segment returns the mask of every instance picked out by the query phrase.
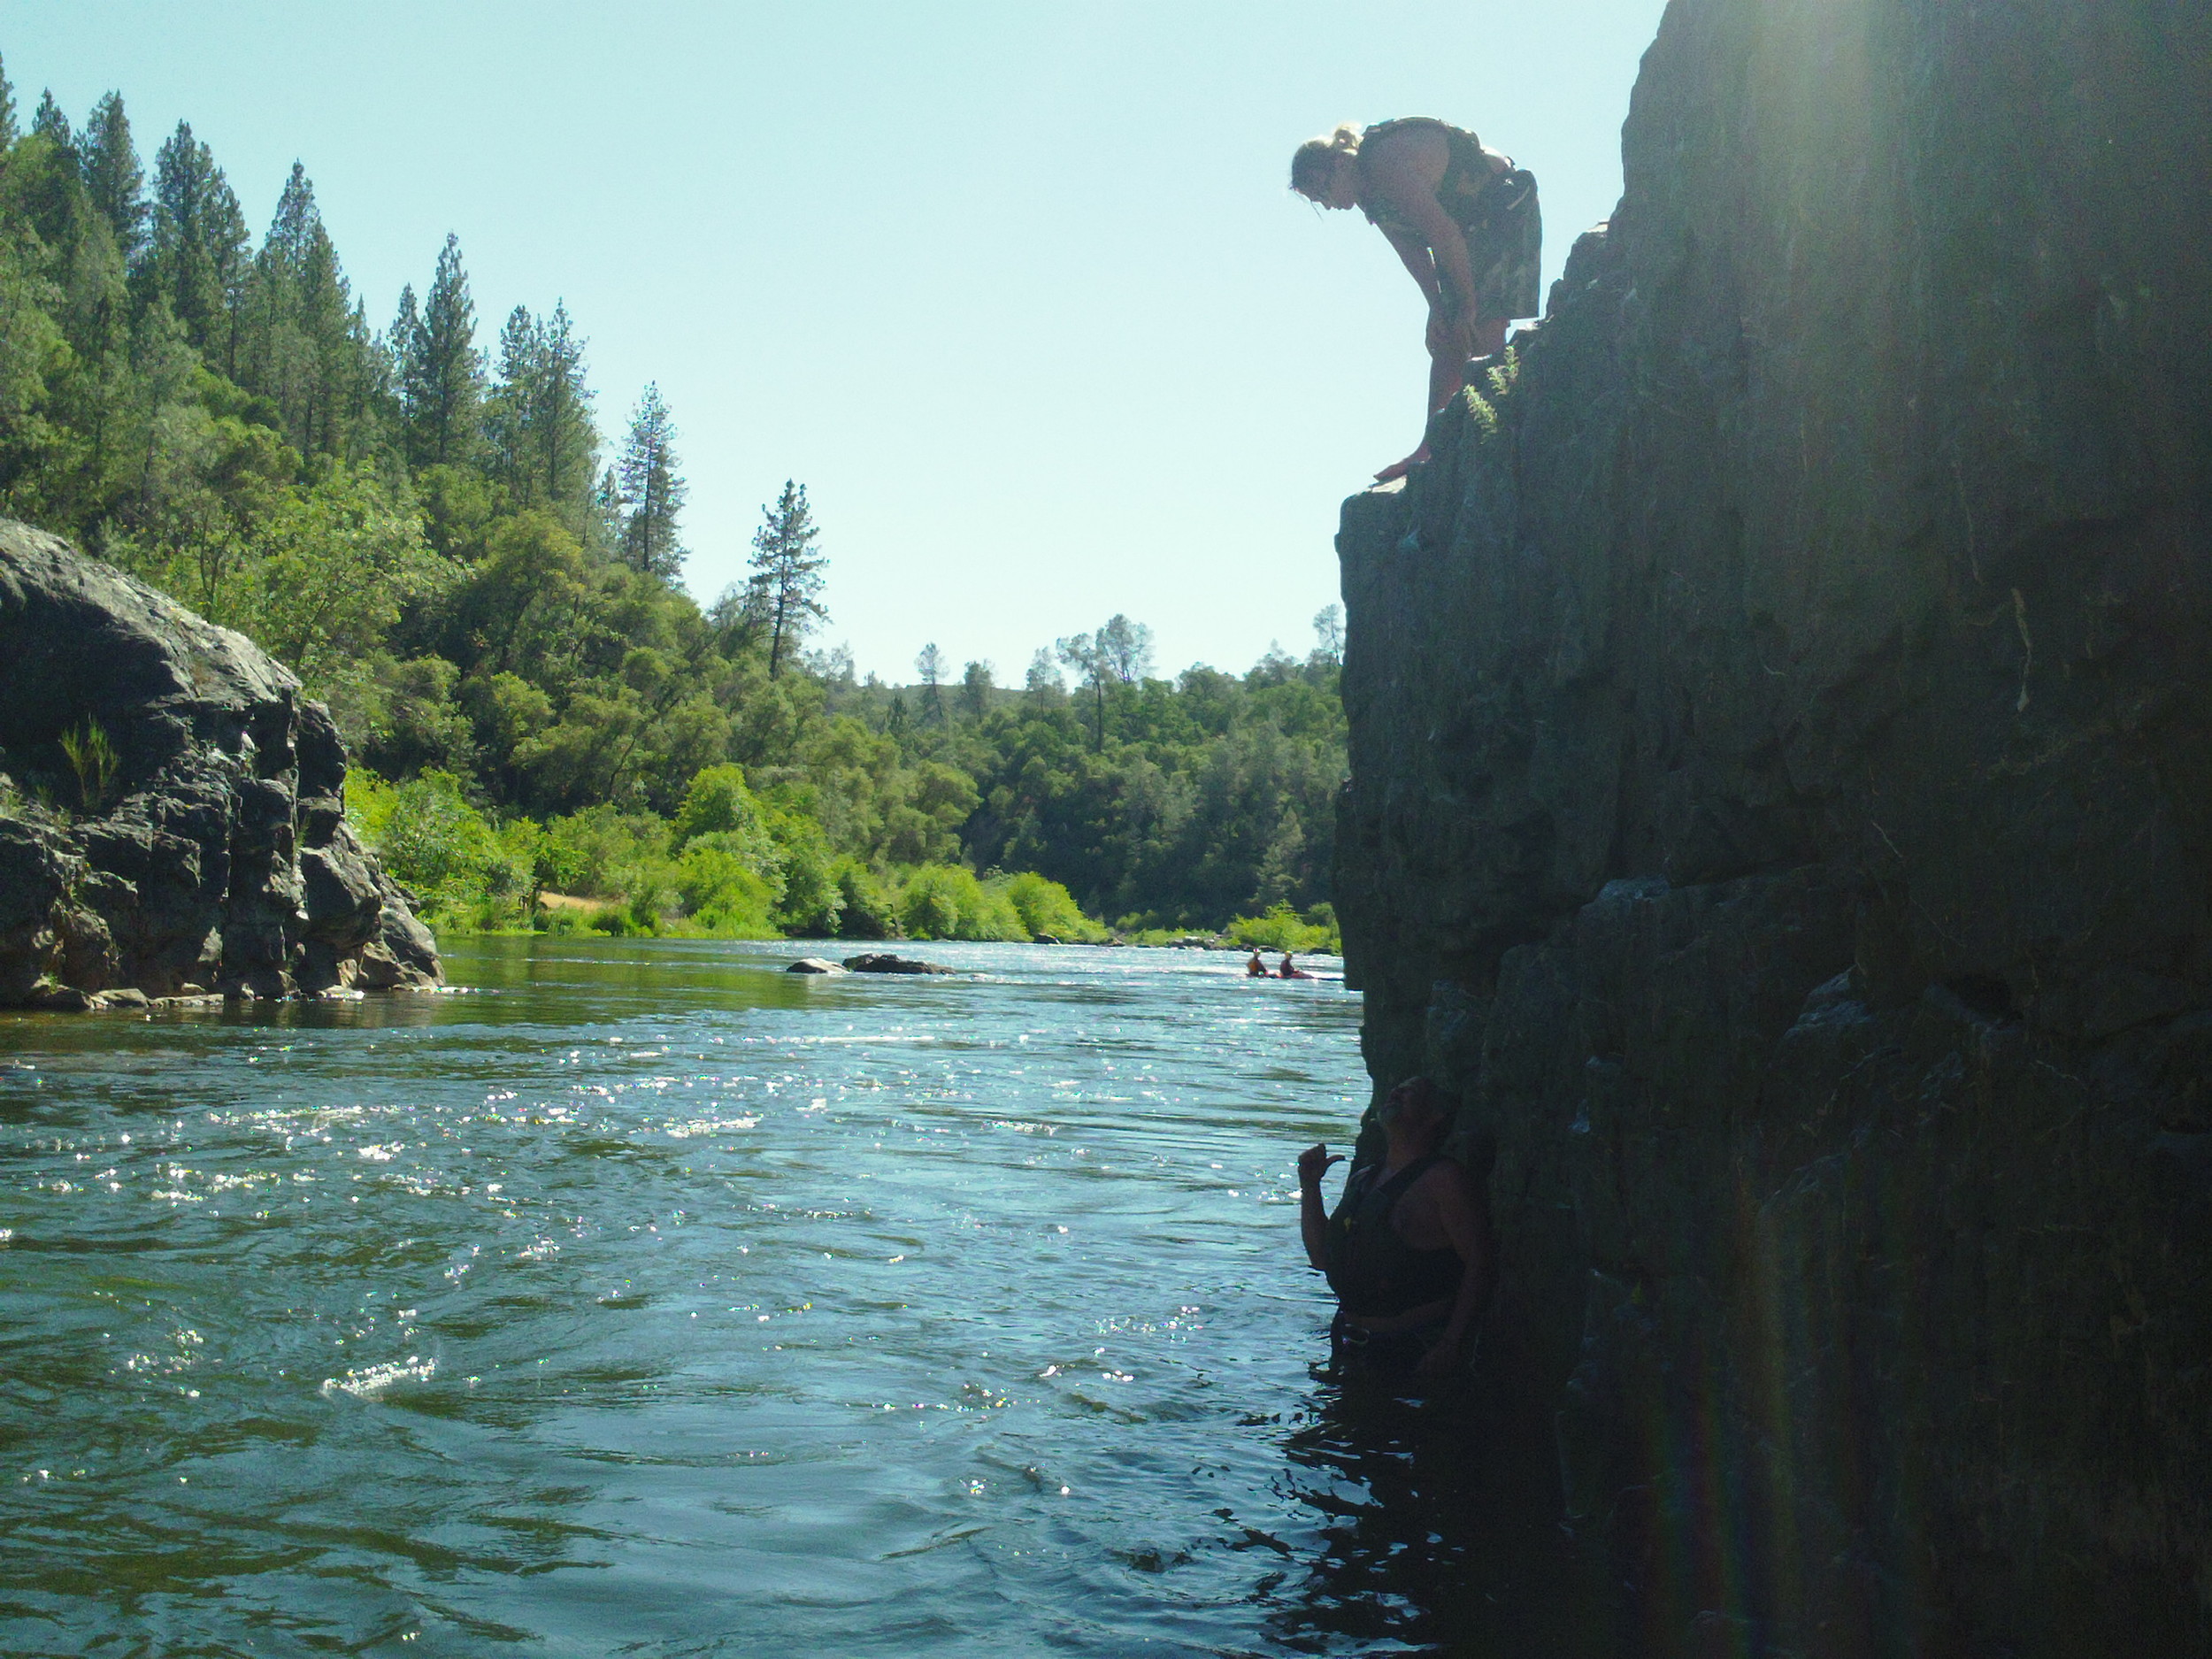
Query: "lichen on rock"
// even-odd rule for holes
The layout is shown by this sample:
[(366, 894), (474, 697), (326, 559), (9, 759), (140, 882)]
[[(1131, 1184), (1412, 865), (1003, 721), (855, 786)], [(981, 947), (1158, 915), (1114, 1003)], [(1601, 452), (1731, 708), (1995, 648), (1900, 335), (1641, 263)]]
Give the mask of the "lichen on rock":
[(220, 993), (265, 998), (347, 990), (429, 988), (443, 979), (434, 942), (397, 887), (355, 838), (342, 814), (345, 753), (326, 710), (302, 697), (299, 681), (242, 636), (211, 625), (147, 586), (29, 526), (0, 519), (0, 1005), (67, 1007), (127, 1004), (125, 990), (156, 998)]

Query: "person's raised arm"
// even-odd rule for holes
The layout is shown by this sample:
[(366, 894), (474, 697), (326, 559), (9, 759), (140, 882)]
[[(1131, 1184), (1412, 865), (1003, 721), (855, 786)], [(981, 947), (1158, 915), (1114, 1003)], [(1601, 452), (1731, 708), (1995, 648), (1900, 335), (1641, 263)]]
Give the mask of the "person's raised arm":
[(1301, 1233), (1310, 1265), (1317, 1271), (1326, 1271), (1326, 1214), (1319, 1186), (1328, 1168), (1343, 1158), (1327, 1154), (1325, 1144), (1317, 1143), (1300, 1155), (1297, 1165), (1301, 1188)]
[(1447, 1374), (1460, 1363), (1467, 1338), (1488, 1294), (1493, 1271), (1490, 1239), (1477, 1206), (1482, 1202), (1472, 1194), (1468, 1176), (1456, 1164), (1447, 1164), (1445, 1179), (1426, 1180), (1435, 1217), (1463, 1266), (1459, 1287), (1443, 1333), (1418, 1366), (1419, 1374), (1431, 1378)]

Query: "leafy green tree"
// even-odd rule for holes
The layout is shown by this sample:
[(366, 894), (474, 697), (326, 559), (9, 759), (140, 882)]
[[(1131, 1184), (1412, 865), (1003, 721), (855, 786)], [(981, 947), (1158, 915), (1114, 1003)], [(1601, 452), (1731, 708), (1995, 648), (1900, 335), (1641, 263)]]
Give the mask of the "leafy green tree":
[(262, 534), (263, 557), (250, 629), (279, 659), (294, 666), (310, 684), (325, 684), (369, 658), (408, 604), (432, 599), (449, 589), (458, 572), (424, 543), (419, 518), (389, 505), (373, 472), (338, 465), (306, 491), (296, 493), (273, 514)]
[(672, 582), (679, 577), (687, 552), (680, 543), (678, 518), (688, 492), (672, 445), (677, 430), (656, 384), (648, 384), (634, 413), (618, 470), (626, 511), (621, 541), (622, 557), (633, 570)]
[(815, 545), (818, 536), (804, 488), (787, 480), (775, 505), (763, 507), (764, 522), (754, 535), (748, 603), (761, 620), (769, 642), (768, 676), (774, 680), (813, 626), (829, 618), (822, 599), (826, 558)]

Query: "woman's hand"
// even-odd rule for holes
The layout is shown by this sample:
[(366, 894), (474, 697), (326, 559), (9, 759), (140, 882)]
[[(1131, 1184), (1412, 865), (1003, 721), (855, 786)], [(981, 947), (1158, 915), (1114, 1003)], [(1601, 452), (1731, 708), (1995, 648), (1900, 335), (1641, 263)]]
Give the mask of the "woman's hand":
[(1302, 1189), (1317, 1189), (1329, 1167), (1336, 1163), (1344, 1161), (1340, 1155), (1333, 1156), (1328, 1153), (1325, 1143), (1317, 1143), (1301, 1154), (1297, 1162), (1297, 1170)]

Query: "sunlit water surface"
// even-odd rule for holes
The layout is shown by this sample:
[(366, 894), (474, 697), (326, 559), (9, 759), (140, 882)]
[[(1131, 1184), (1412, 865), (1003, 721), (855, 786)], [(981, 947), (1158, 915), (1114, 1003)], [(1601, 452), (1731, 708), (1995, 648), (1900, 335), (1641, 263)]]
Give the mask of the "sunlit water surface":
[(1231, 1654), (1507, 1651), (1555, 1565), (1541, 1538), (1502, 1529), (1483, 1494), (1485, 1455), (1430, 1411), (1359, 1415), (1309, 1371), (1325, 1350), (1325, 1294), (1297, 1249), (1293, 1156), (1314, 1139), (1343, 1140), (1364, 1100), (1356, 1000), (1336, 983), (1248, 983), (1230, 955), (996, 946), (931, 946), (962, 977), (803, 979), (779, 971), (807, 947), (542, 940), (457, 944), (448, 967), (470, 995), (152, 1018), (0, 1016), (0, 1654)]

